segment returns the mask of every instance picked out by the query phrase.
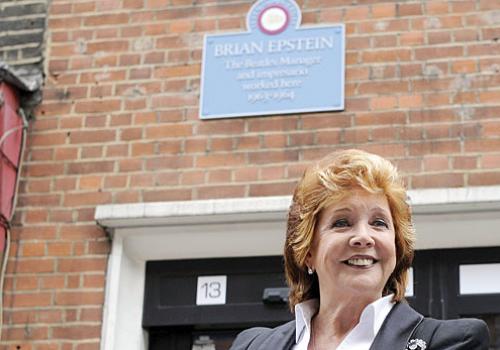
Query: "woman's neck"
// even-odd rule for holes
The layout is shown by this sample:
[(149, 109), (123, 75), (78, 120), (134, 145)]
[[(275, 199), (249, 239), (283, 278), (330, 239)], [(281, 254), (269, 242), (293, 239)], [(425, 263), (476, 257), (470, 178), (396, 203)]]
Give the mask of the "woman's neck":
[(344, 296), (337, 298), (321, 298), (320, 307), (318, 312), (315, 316), (313, 321), (314, 327), (313, 331), (317, 345), (317, 350), (322, 349), (318, 344), (336, 344), (336, 346), (330, 348), (336, 348), (353, 328), (358, 324), (362, 313), (366, 306), (379, 298), (375, 297), (348, 296)]

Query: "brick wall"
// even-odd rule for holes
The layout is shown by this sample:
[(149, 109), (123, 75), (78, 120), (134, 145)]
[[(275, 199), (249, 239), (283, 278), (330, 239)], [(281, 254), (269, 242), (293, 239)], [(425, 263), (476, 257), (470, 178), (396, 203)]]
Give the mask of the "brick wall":
[(391, 158), (407, 175), (408, 186), (412, 188), (500, 185), (500, 4), (496, 1), (354, 1), (300, 0), (304, 24), (346, 23), (346, 110), (339, 113), (324, 113), (208, 121), (197, 120), (201, 48), (203, 33), (244, 30), (245, 16), (253, 1), (135, 0), (52, 0), (49, 10), (46, 83), (43, 102), (32, 121), (20, 193), (4, 295), (3, 349), (34, 349), (94, 350), (99, 348), (105, 271), (109, 247), (108, 237), (93, 221), (95, 205), (102, 204), (290, 194), (295, 182), (307, 163), (338, 147), (358, 147)]

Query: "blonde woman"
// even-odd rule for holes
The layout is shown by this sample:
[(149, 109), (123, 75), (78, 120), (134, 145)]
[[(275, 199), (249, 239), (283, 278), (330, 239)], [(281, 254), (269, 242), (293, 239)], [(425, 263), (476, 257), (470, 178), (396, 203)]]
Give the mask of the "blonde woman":
[(295, 320), (274, 329), (254, 328), (242, 332), (233, 343), (232, 350), (406, 350), (460, 350), (487, 350), (489, 342), (488, 330), (485, 323), (479, 320), (467, 319), (442, 321), (425, 318), (410, 307), (404, 300), (408, 269), (412, 263), (414, 251), (414, 232), (405, 188), (396, 168), (388, 161), (376, 155), (357, 150), (343, 150), (331, 154), (307, 169), (296, 187), (289, 213), (284, 255), (286, 276), (290, 291), (289, 301)]

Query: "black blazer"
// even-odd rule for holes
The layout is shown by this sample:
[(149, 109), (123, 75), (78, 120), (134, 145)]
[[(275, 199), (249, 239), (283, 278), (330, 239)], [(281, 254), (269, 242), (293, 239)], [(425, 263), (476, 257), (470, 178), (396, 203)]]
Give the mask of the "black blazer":
[[(386, 318), (369, 350), (405, 350), (411, 340), (418, 338), (419, 332), (413, 333), (420, 324), (425, 325), (426, 331), (430, 338), (424, 339), (427, 344), (427, 348), (411, 347), (412, 350), (488, 350), (489, 344), (489, 335), (487, 327), (483, 321), (475, 319), (437, 320), (425, 318), (405, 303), (397, 303)], [(295, 321), (291, 321), (274, 329), (264, 328), (253, 328), (244, 331), (237, 336), (230, 350), (290, 350), (295, 343)]]

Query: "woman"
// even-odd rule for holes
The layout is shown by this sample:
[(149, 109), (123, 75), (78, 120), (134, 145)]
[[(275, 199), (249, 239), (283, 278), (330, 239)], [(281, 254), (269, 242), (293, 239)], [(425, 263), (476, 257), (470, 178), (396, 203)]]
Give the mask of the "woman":
[(485, 323), (479, 320), (467, 319), (441, 321), (425, 318), (406, 304), (404, 298), (408, 269), (411, 265), (414, 251), (414, 235), (406, 192), (401, 178), (392, 164), (379, 156), (356, 150), (334, 152), (306, 170), (295, 190), (289, 213), (284, 255), (286, 276), (290, 289), (289, 303), (296, 319), (275, 329), (255, 328), (242, 332), (233, 343), (232, 350), (334, 350), (401, 350), (488, 349), (489, 337)]

